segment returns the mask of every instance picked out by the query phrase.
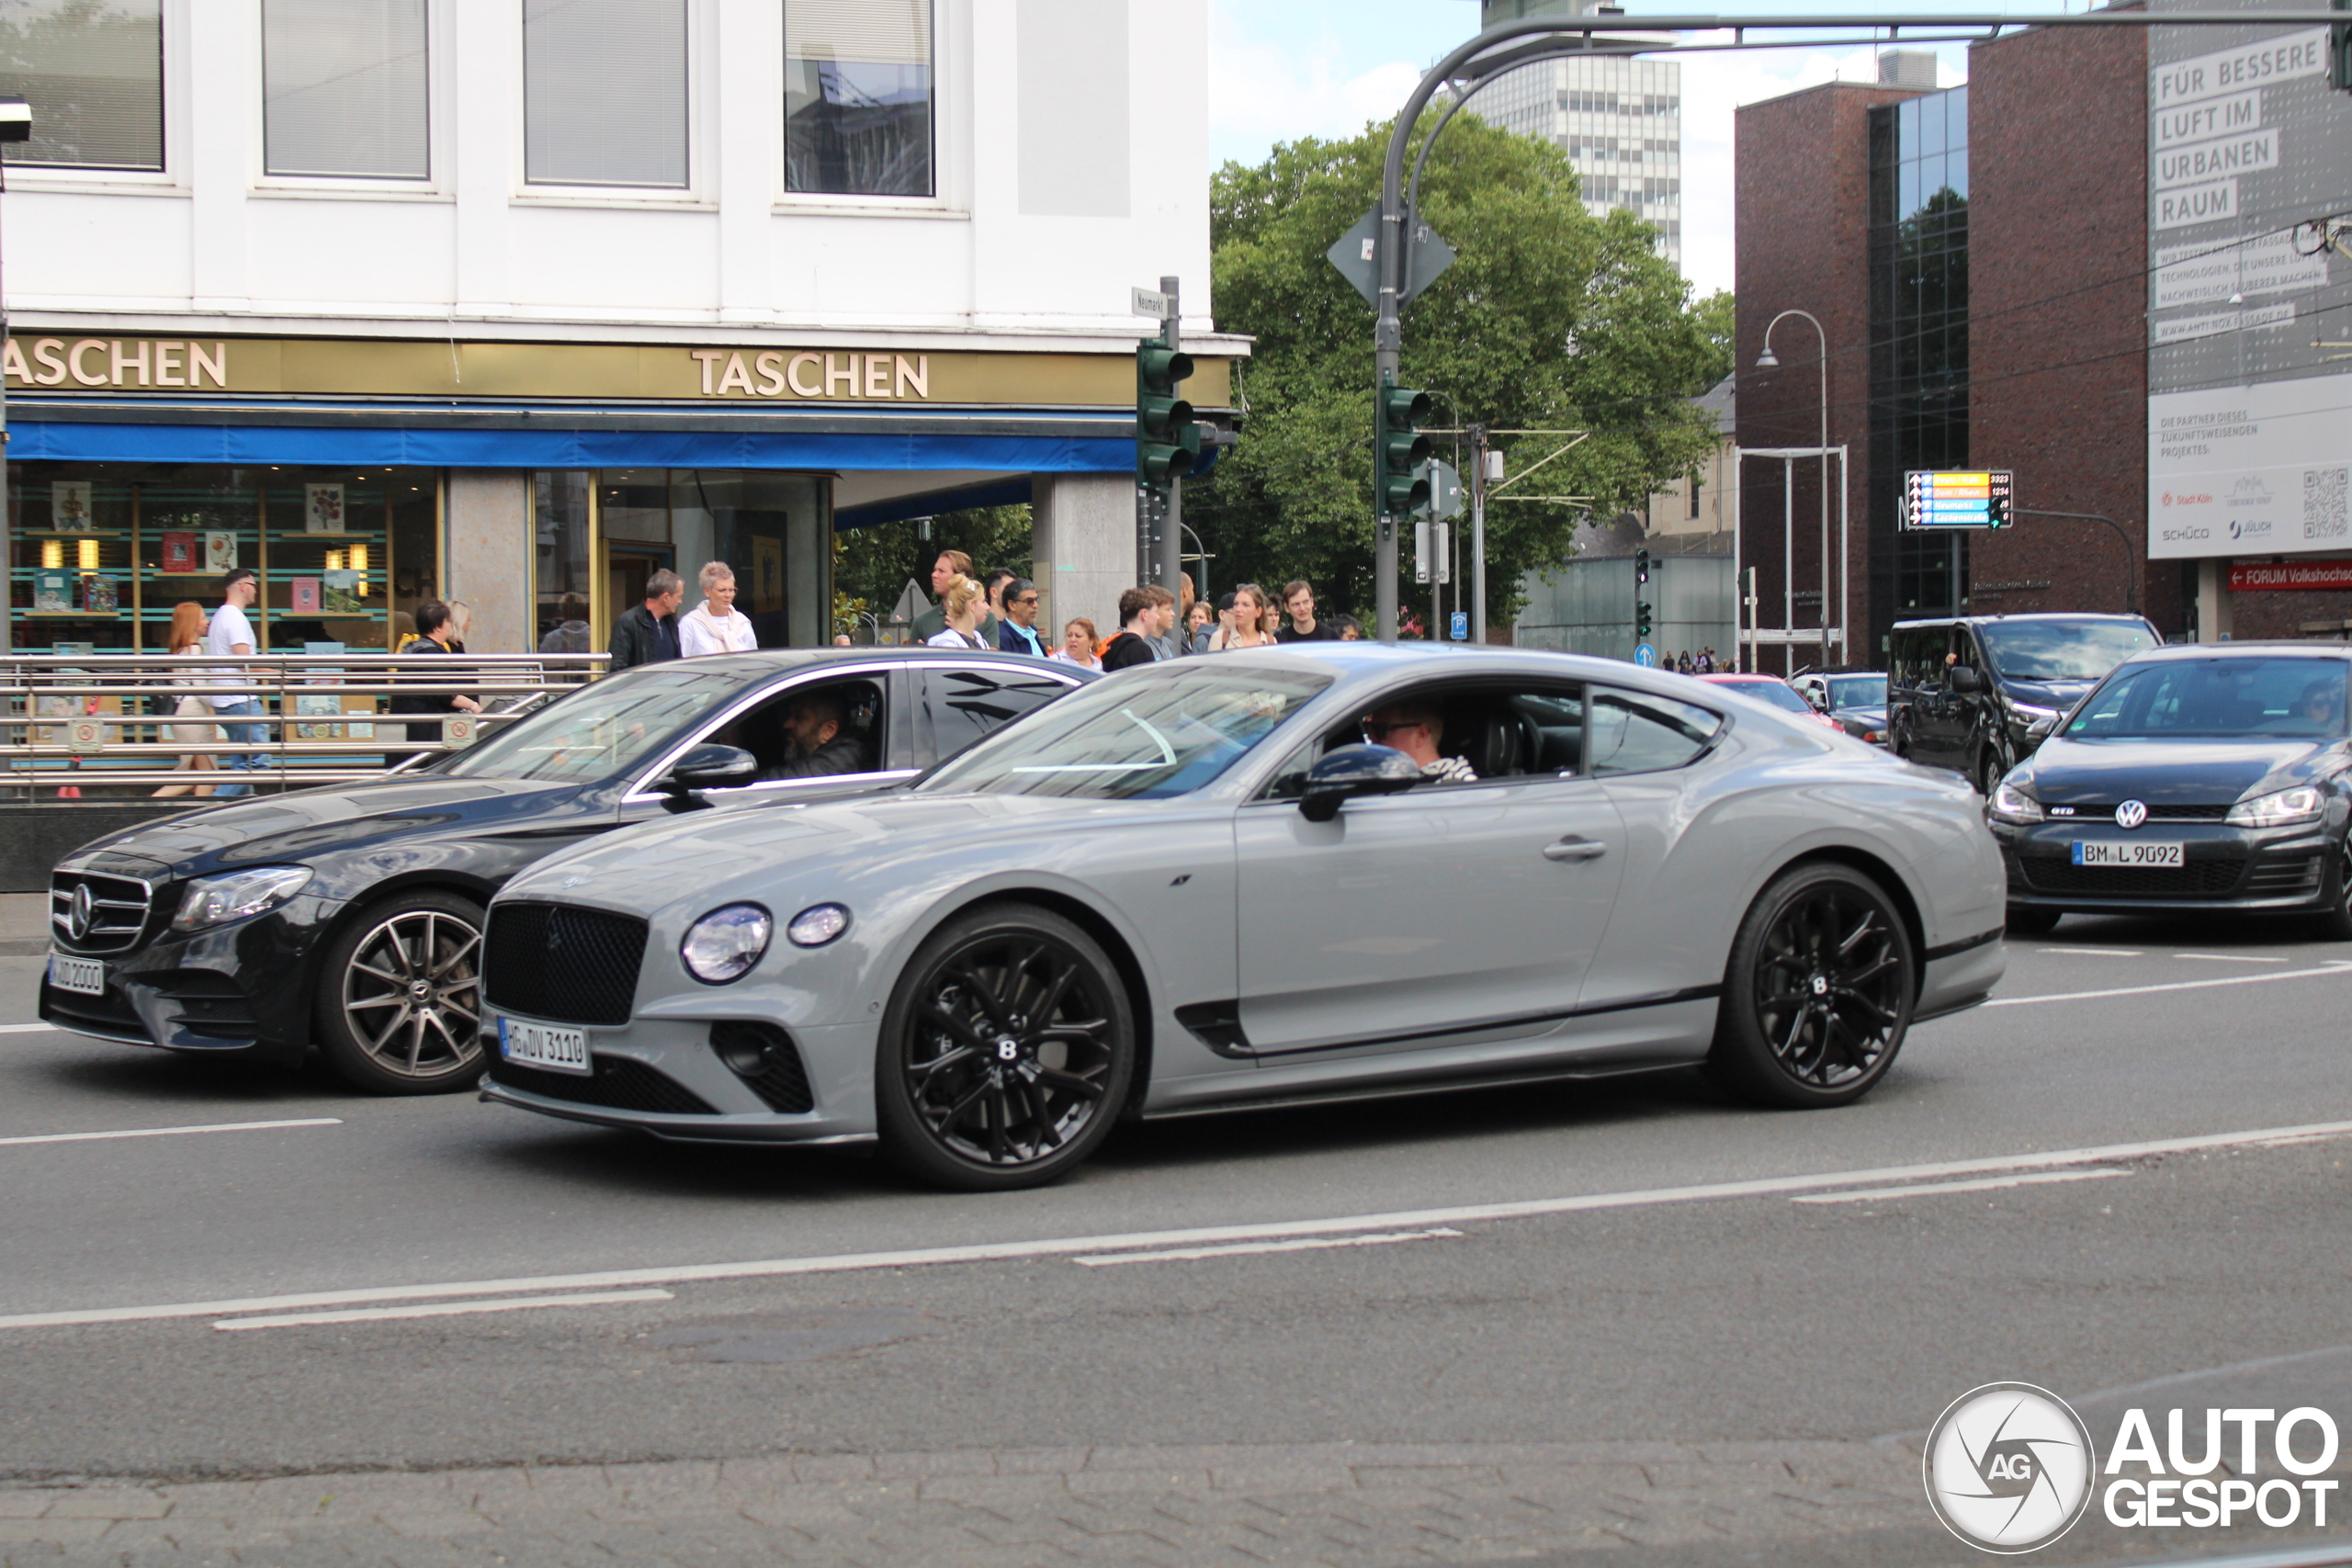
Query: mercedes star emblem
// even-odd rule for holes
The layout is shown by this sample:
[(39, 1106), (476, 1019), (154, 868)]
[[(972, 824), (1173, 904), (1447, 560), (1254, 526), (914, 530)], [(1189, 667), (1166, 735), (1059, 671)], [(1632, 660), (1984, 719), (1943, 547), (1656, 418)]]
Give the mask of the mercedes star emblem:
[(91, 925), (93, 909), (93, 897), (89, 886), (85, 883), (77, 887), (70, 903), (69, 915), (69, 931), (77, 942), (87, 936)]

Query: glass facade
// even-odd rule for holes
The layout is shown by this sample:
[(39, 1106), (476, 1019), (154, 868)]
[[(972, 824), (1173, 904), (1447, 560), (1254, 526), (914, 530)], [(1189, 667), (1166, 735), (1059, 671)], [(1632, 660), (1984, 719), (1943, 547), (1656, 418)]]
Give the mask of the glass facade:
[(0, 0), (0, 92), (26, 96), (34, 113), (34, 135), (28, 142), (7, 145), (0, 154), (12, 164), (124, 170), (161, 170), (164, 166), (162, 0)]
[(1869, 129), (1870, 250), (1870, 417), (1869, 521), (1873, 629), (1882, 637), (1894, 620), (1961, 613), (1968, 603), (1965, 536), (1945, 531), (1905, 533), (1899, 526), (1904, 475), (1908, 470), (1957, 468), (1968, 466), (1968, 97), (1964, 85), (1871, 109)]
[(18, 650), (161, 652), (175, 605), (187, 600), (217, 606), (222, 573), (238, 566), (255, 570), (263, 590), (252, 617), (266, 650), (300, 653), (309, 643), (333, 643), (357, 651), (388, 650), (413, 627), (414, 606), (440, 593), (440, 473), (430, 469), (345, 469), (28, 462), (8, 466), (10, 643)]

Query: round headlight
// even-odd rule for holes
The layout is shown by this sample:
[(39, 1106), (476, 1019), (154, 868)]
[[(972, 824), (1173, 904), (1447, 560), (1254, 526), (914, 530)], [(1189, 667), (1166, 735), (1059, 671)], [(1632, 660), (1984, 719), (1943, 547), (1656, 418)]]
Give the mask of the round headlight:
[(687, 971), (702, 982), (715, 985), (729, 983), (751, 970), (763, 954), (773, 933), (773, 919), (767, 910), (756, 905), (740, 904), (724, 907), (699, 919), (689, 930), (681, 945), (681, 958)]
[(787, 928), (787, 938), (796, 945), (811, 948), (824, 945), (836, 939), (847, 930), (850, 923), (850, 913), (845, 907), (836, 904), (821, 904), (806, 909), (793, 919)]

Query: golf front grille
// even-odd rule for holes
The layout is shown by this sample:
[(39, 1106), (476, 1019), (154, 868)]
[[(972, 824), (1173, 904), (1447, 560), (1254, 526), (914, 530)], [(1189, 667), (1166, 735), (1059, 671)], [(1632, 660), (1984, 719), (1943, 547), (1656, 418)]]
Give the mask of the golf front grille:
[(526, 1017), (576, 1024), (616, 1025), (628, 1022), (649, 928), (641, 919), (567, 905), (514, 902), (492, 906), (484, 943), (483, 992), (492, 1007)]
[(497, 1057), (495, 1041), (485, 1037), (489, 1056), (486, 1075), (495, 1083), (549, 1099), (610, 1109), (664, 1115), (716, 1115), (716, 1109), (666, 1075), (633, 1058), (600, 1055), (592, 1056), (594, 1071), (586, 1075), (554, 1072), (507, 1062)]
[(2236, 889), (2245, 863), (2241, 855), (2191, 860), (2180, 867), (2078, 866), (2053, 857), (2019, 856), (2027, 885), (2036, 892), (2128, 897), (2137, 896), (2161, 897), (2221, 897)]

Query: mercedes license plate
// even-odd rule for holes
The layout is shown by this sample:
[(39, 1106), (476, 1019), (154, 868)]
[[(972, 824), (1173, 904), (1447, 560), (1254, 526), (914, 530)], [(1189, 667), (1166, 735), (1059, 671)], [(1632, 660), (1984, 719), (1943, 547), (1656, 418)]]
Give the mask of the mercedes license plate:
[(2181, 867), (2184, 863), (2184, 845), (2178, 841), (2076, 840), (2072, 846), (2072, 863), (2080, 866), (2142, 868)]
[(592, 1070), (585, 1032), (502, 1018), (499, 1021), (500, 1055), (504, 1061), (584, 1076)]
[(97, 961), (77, 958), (52, 952), (49, 958), (49, 976), (51, 984), (58, 989), (93, 996), (102, 996), (105, 990), (104, 965)]

